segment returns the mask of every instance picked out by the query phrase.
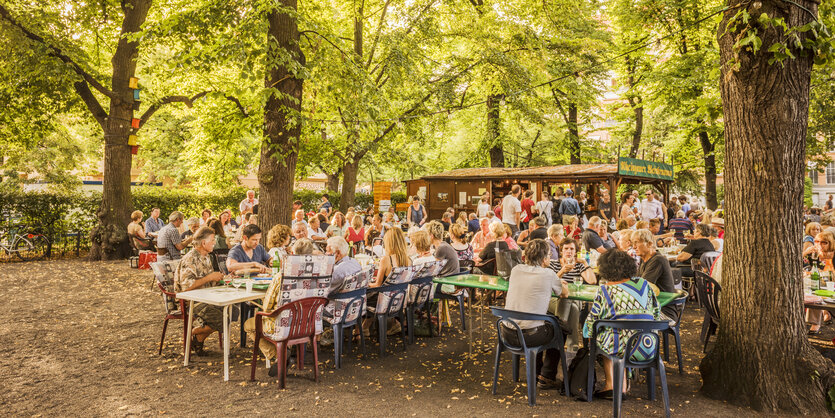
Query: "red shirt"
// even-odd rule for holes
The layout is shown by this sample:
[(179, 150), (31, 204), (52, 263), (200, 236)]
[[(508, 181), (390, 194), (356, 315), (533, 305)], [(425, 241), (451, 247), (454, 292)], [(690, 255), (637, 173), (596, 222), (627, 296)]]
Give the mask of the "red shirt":
[(527, 222), (531, 221), (534, 217), (533, 212), (532, 214), (531, 208), (535, 206), (535, 202), (533, 200), (526, 198), (521, 201), (521, 206), (523, 214), (520, 221)]
[(501, 220), (501, 214), (502, 210), (501, 206), (497, 206), (494, 208), (494, 212), (497, 217)]

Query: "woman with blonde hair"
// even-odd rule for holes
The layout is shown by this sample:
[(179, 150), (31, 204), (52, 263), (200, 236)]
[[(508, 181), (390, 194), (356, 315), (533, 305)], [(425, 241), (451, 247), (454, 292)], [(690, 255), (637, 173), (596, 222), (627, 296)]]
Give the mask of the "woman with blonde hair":
[(583, 229), (579, 227), (579, 217), (572, 215), (566, 216), (565, 236), (576, 240), (579, 239)]
[(291, 230), (288, 226), (281, 224), (276, 224), (268, 233), (266, 244), (266, 248), (268, 248), (268, 254), (273, 258), (279, 257), (283, 261), (284, 257), (288, 254), (288, 246), (290, 242)]
[(350, 244), (356, 244), (360, 242), (364, 242), (365, 236), (365, 231), (362, 216), (355, 214), (352, 219), (351, 224), (347, 229), (345, 233), (345, 237), (346, 241)]
[(805, 228), (805, 235), (803, 239), (803, 244), (802, 251), (806, 251), (810, 247), (814, 246), (814, 239), (822, 230), (821, 224), (816, 222), (809, 222)]
[(345, 217), (340, 211), (336, 211), (330, 220), (330, 223), (326, 230), (326, 234), (328, 238), (335, 236), (340, 237), (344, 237), (348, 225)]
[(400, 229), (396, 228), (390, 231), (383, 237), (384, 255), (381, 259), (379, 269), (377, 275), (369, 287), (378, 287), (382, 285), (385, 279), (395, 267), (408, 266), (412, 265), (411, 259), (408, 255), (408, 248), (406, 244), (403, 232)]

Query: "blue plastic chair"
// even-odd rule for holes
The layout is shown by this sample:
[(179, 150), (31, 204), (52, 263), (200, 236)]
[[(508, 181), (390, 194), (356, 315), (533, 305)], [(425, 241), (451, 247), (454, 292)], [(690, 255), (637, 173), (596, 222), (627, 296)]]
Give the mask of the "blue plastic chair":
[[(436, 299), (441, 300), (450, 300), (458, 302), (461, 321), (461, 330), (466, 332), (467, 328), (466, 322), (465, 303), (464, 301), (465, 297), (465, 292), (461, 291), (456, 294), (448, 294), (438, 291), (435, 295)], [(444, 277), (452, 277), (466, 274), (470, 274), (471, 270), (470, 268), (460, 268), (458, 273), (452, 274)]]
[(663, 331), (662, 331), (664, 354), (664, 361), (669, 362), (668, 341), (668, 336), (672, 335), (675, 340), (679, 373), (683, 375), (682, 353), (680, 339), (680, 324), (689, 294), (682, 290), (677, 291), (678, 296), (666, 306), (674, 308), (676, 312), (676, 316), (673, 318), (669, 318), (675, 323), (671, 323), (669, 328)]
[[(613, 362), (613, 416), (619, 418), (621, 414), (622, 392), (623, 379), (626, 368), (641, 369), (647, 369), (647, 382), (650, 401), (655, 399), (655, 370), (660, 374), (662, 393), (667, 418), (670, 416), (669, 400), (664, 363), (660, 355), (660, 339), (658, 333), (670, 328), (668, 321), (627, 320), (599, 320), (594, 322), (592, 337), (589, 344), (590, 348), (589, 363), (587, 382), (587, 401), (591, 402), (593, 398), (594, 367), (598, 353), (607, 357)], [(630, 356), (621, 357), (599, 352), (596, 341), (598, 333), (601, 328), (607, 328), (638, 331), (626, 341), (624, 353), (633, 353), (644, 342), (654, 342), (655, 350), (651, 353), (647, 353), (650, 358), (645, 361), (636, 361)]]
[(403, 343), (403, 350), (406, 350), (407, 341), (406, 330), (407, 324), (404, 311), (408, 297), (408, 291), (409, 283), (415, 272), (414, 268), (410, 266), (408, 267), (395, 267), (385, 281), (388, 285), (368, 289), (368, 293), (375, 292), (379, 292), (379, 298), (386, 298), (387, 301), (378, 299), (374, 314), (378, 322), (378, 333), (380, 348), (380, 357), (385, 356), (387, 331), (387, 320), (392, 317), (400, 322), (401, 328), (401, 336)]
[[(492, 388), (492, 394), (495, 395), (497, 390), (498, 371), (502, 352), (507, 351), (512, 352), (512, 368), (514, 381), (518, 381), (519, 375), (519, 362), (520, 356), (525, 356), (528, 397), (529, 406), (535, 405), (536, 397), (536, 354), (551, 348), (559, 349), (562, 368), (565, 393), (570, 394), (570, 386), (563, 338), (560, 326), (555, 316), (525, 313), (492, 306), (490, 308), (493, 315), (498, 317), (496, 325), (498, 340), (496, 348)], [(512, 320), (540, 320), (550, 324), (554, 330), (554, 338), (547, 344), (529, 348), (525, 343), (522, 331), (518, 324)], [(511, 329), (515, 329), (521, 346), (515, 346), (507, 343), (503, 338), (501, 332), (502, 322)]]

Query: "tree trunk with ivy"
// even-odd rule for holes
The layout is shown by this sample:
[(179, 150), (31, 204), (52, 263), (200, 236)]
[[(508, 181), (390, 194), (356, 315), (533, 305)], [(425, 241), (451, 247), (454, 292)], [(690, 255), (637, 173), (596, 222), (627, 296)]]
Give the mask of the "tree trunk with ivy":
[[(722, 66), (721, 83), (726, 139), (726, 238), (721, 300), (721, 319), (715, 346), (702, 361), (700, 371), (704, 382), (702, 390), (708, 396), (770, 412), (781, 410), (819, 415), (827, 410), (827, 392), (835, 382), (832, 362), (822, 357), (807, 340), (804, 318), (801, 259), (802, 218), (805, 144), (812, 58), (802, 51), (795, 51), (796, 59), (787, 59), (781, 64), (768, 62), (772, 55), (768, 50), (773, 44), (786, 42), (784, 35), (776, 30), (759, 26), (755, 17), (750, 19), (762, 40), (762, 49), (754, 54), (746, 49), (735, 51), (735, 42), (748, 35), (740, 33), (744, 25), (724, 30), (736, 12), (746, 10), (752, 16), (782, 17), (790, 28), (804, 25), (814, 19), (809, 13), (790, 3), (776, 0), (749, 3), (742, 0), (731, 0), (718, 31)], [(817, 8), (815, 1), (796, 0), (813, 13)]]
[(299, 46), (299, 35), (296, 17), (297, 0), (281, 0), (279, 6), (267, 14), (268, 28), (267, 37), (268, 47), (267, 60), (268, 66), (265, 78), (265, 87), (277, 89), (266, 101), (264, 116), (264, 140), (262, 144), (258, 177), (260, 189), (259, 204), (259, 224), (266, 230), (279, 223), (290, 224), (296, 164), (298, 153), (298, 143), (301, 130), (301, 114), (303, 81), (285, 62), (285, 54), (290, 54), (293, 59), (304, 65), (304, 57)]

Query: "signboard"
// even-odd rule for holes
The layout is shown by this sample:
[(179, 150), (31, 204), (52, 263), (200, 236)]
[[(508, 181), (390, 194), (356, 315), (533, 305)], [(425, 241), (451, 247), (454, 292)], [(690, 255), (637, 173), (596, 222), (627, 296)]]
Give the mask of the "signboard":
[[(374, 182), (373, 185), (373, 196), (375, 209), (379, 211), (383, 211), (382, 206), (385, 205), (385, 210), (388, 210), (388, 208), (391, 204), (391, 194), (392, 182)], [(385, 204), (382, 202), (386, 202)]]
[(618, 174), (622, 175), (658, 179), (672, 181), (674, 173), (673, 166), (669, 164), (637, 159), (623, 157), (619, 157), (618, 162)]

